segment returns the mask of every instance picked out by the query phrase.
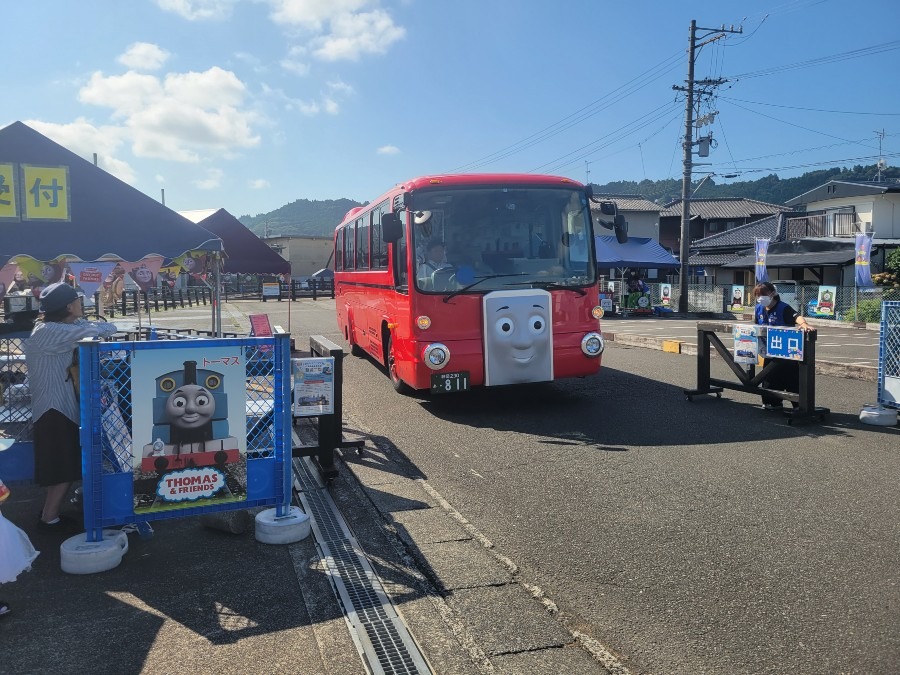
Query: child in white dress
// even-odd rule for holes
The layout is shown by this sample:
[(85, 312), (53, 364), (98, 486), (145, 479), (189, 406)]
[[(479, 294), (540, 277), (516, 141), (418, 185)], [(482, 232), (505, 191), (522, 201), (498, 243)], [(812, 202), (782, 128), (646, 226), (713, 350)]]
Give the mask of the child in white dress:
[[(30, 569), (33, 561), (39, 554), (34, 548), (25, 532), (3, 517), (0, 512), (0, 584), (15, 581), (19, 574)], [(4, 502), (10, 494), (9, 490), (0, 479), (0, 503)], [(4, 601), (0, 600), (0, 617), (10, 613), (10, 606)]]

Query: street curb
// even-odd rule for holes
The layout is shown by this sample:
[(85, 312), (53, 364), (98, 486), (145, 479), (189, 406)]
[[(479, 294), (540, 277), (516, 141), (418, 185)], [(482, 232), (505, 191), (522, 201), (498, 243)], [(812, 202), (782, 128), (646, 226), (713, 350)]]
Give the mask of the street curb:
[[(603, 336), (606, 341), (620, 345), (653, 349), (670, 353), (696, 357), (698, 347), (694, 344), (667, 339), (633, 335), (629, 334), (618, 334), (604, 330)], [(850, 365), (825, 361), (816, 361), (816, 374), (874, 382), (878, 382), (878, 368), (873, 366)], [(718, 353), (712, 350), (710, 355), (715, 358), (719, 358)], [(677, 343), (678, 351), (673, 350), (673, 343)]]

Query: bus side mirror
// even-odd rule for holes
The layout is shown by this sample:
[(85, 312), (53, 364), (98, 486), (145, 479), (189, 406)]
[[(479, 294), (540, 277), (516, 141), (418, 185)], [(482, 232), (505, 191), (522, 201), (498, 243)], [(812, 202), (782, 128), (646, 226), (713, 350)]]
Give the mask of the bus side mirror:
[(628, 241), (628, 225), (623, 214), (617, 214), (614, 219), (613, 227), (618, 243), (623, 244)]
[(382, 240), (387, 243), (392, 243), (402, 239), (402, 226), (398, 215), (394, 212), (383, 213), (381, 218)]
[(600, 203), (600, 212), (604, 215), (614, 216), (617, 215), (617, 208), (615, 202), (605, 201)]
[(593, 188), (591, 184), (589, 184), (585, 186), (585, 190), (586, 196), (589, 202), (592, 199), (593, 195)]

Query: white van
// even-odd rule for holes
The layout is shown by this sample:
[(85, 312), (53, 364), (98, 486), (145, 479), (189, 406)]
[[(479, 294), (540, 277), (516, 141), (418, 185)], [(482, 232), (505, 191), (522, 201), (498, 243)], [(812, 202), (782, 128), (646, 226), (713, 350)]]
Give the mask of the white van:
[(791, 280), (777, 280), (770, 282), (775, 285), (777, 292), (780, 296), (781, 300), (792, 307), (799, 312), (801, 311), (797, 304), (798, 298), (798, 282)]

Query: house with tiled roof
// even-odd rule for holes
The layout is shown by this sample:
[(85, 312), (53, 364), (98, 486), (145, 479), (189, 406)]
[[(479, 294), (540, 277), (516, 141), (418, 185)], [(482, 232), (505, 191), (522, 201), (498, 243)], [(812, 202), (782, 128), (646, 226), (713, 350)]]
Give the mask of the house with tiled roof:
[[(690, 242), (694, 242), (786, 211), (791, 211), (791, 207), (745, 198), (721, 198), (697, 199), (691, 198), (690, 203)], [(675, 251), (680, 251), (682, 210), (682, 199), (667, 203), (659, 215), (659, 243)]]
[[(855, 238), (857, 233), (871, 233), (873, 237), (871, 253), (871, 268), (873, 273), (883, 270), (886, 257), (891, 250), (900, 246), (900, 183), (833, 180), (787, 201), (796, 211), (785, 215), (784, 227), (768, 249), (767, 266), (770, 278), (843, 286), (854, 286), (855, 266)], [(741, 257), (724, 264), (723, 270), (733, 269), (736, 275), (751, 276), (756, 262), (751, 242)]]
[(728, 229), (691, 243), (689, 261), (692, 271), (692, 276), (704, 276), (712, 278), (712, 283), (720, 285), (738, 284), (753, 285), (753, 271), (724, 267), (742, 258), (748, 251), (752, 254), (757, 239), (767, 239), (771, 242), (783, 241), (787, 219), (785, 214), (778, 214)]
[[(641, 195), (595, 193), (594, 200), (611, 201), (616, 204), (618, 210), (625, 218), (628, 225), (628, 231), (629, 237), (647, 237), (658, 241), (659, 233), (658, 229), (661, 206), (645, 198)], [(597, 217), (607, 220), (610, 219), (599, 212), (599, 204), (592, 204), (592, 213), (595, 217), (595, 223)], [(596, 233), (603, 234), (603, 230), (598, 228)]]

